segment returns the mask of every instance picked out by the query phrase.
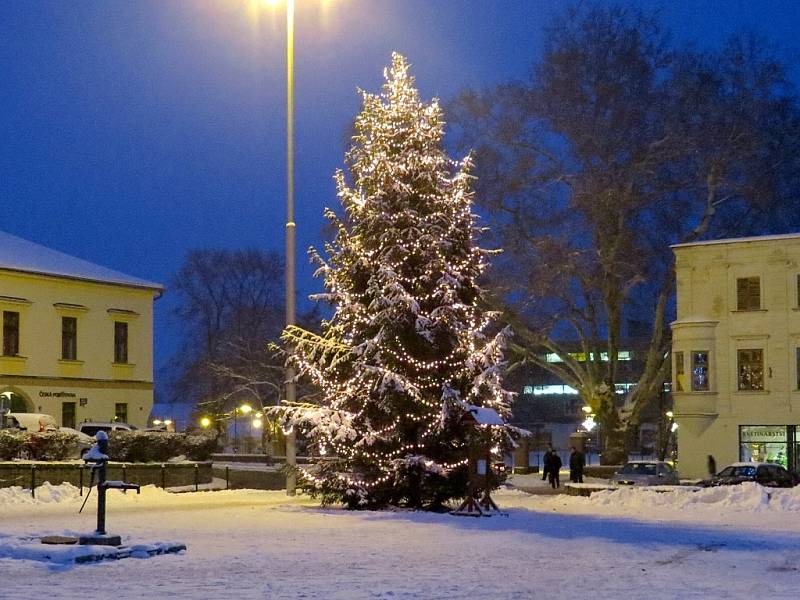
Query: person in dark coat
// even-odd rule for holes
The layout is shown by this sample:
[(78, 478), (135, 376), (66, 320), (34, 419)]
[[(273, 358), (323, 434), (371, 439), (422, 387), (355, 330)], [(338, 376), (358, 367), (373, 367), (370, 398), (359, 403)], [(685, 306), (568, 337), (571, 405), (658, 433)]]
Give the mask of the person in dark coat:
[(551, 459), (551, 455), (553, 454), (553, 450), (552, 446), (548, 446), (547, 450), (543, 456), (542, 467), (542, 479), (543, 481), (548, 479), (548, 469), (549, 463)]
[(583, 471), (585, 464), (585, 458), (584, 454), (573, 446), (569, 461), (570, 475), (570, 481), (574, 483), (583, 483)]
[(717, 474), (717, 469), (716, 462), (713, 455), (708, 455), (707, 462), (707, 466), (709, 475), (713, 477)]
[(560, 487), (559, 474), (562, 464), (561, 458), (554, 450), (550, 455), (549, 465), (547, 468), (549, 477), (549, 481), (552, 488), (556, 488)]

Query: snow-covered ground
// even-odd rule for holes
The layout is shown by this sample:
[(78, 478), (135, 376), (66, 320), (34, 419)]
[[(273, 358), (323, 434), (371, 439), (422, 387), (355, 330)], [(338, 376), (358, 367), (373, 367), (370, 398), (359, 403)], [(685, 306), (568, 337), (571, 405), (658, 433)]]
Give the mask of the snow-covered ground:
[[(139, 495), (109, 492), (108, 529), (135, 543), (167, 540), (187, 543), (186, 554), (65, 567), (27, 560), (0, 557), (0, 598), (22, 599), (99, 597), (120, 598), (346, 598), (648, 598), (796, 598), (800, 584), (800, 489), (767, 492), (753, 483), (737, 487), (662, 493), (633, 489), (594, 493), (590, 498), (528, 495), (514, 490), (499, 491), (494, 497), (508, 515), (480, 519), (411, 512), (353, 512), (320, 508), (307, 498), (288, 499), (283, 492), (245, 490), (171, 494), (150, 486)], [(79, 516), (77, 489), (64, 485), (38, 488), (36, 501), (22, 490), (0, 489), (0, 545), (9, 556), (18, 540), (28, 535), (91, 531), (94, 526), (94, 501)]]

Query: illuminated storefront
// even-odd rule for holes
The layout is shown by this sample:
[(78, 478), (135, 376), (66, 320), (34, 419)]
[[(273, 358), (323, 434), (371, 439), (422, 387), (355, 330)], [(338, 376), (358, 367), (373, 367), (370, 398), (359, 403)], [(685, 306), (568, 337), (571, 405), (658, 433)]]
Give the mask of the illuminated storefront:
[(739, 429), (739, 461), (770, 462), (778, 463), (790, 470), (797, 470), (800, 465), (797, 437), (800, 426), (796, 425), (780, 426), (770, 425), (766, 426), (742, 425)]

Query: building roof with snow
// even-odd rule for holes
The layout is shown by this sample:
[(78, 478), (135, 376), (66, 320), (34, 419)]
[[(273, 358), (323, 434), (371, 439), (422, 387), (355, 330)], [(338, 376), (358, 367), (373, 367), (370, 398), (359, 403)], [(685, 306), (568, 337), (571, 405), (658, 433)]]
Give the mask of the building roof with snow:
[(44, 275), (93, 282), (163, 291), (163, 285), (127, 275), (57, 251), (0, 231), (0, 270)]

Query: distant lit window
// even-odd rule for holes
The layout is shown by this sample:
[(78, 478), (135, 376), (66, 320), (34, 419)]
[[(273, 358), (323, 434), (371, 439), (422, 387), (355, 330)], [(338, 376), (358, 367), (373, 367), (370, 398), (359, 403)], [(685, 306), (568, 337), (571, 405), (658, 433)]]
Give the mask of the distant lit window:
[(764, 390), (763, 363), (763, 349), (742, 349), (737, 351), (738, 365), (738, 390)]
[(128, 403), (115, 403), (115, 411), (114, 422), (128, 422)]
[[(617, 361), (629, 361), (633, 359), (633, 352), (626, 350), (618, 351), (617, 356)], [(549, 363), (559, 363), (564, 362), (562, 357), (556, 353), (547, 353), (545, 356), (545, 361)], [(573, 359), (579, 362), (587, 362), (587, 354), (580, 352), (573, 352), (568, 355)], [(599, 354), (601, 362), (609, 362), (609, 355), (606, 351)], [(589, 360), (595, 360), (595, 353), (589, 353), (588, 356)]]
[(533, 386), (533, 395), (577, 395), (578, 391), (570, 386), (566, 385), (545, 385), (541, 386)]
[(534, 393), (534, 389), (533, 386), (528, 385), (523, 387), (523, 394), (530, 395)]
[(758, 310), (761, 308), (760, 293), (760, 277), (737, 278), (737, 310), (743, 311), (754, 310)]

